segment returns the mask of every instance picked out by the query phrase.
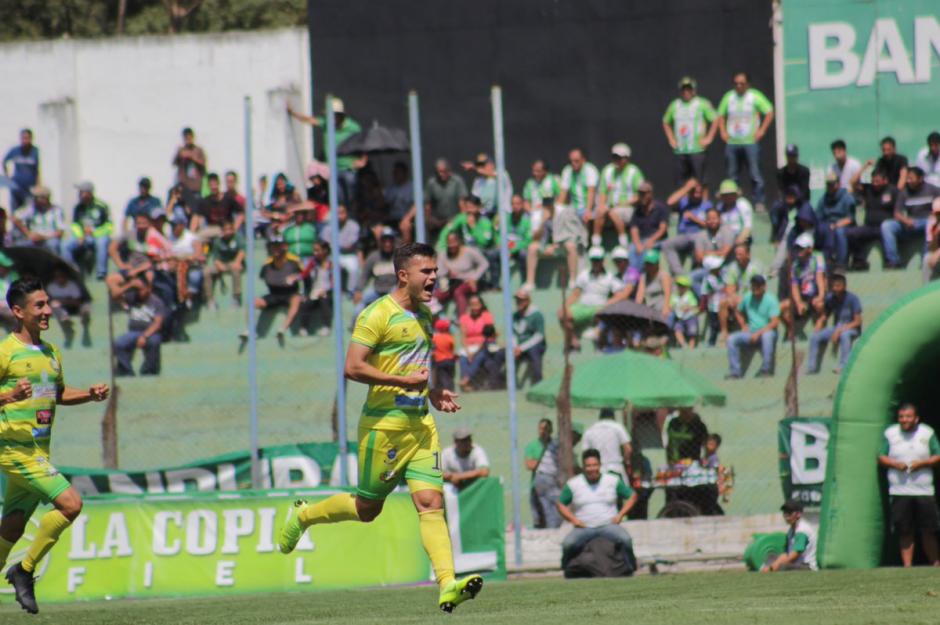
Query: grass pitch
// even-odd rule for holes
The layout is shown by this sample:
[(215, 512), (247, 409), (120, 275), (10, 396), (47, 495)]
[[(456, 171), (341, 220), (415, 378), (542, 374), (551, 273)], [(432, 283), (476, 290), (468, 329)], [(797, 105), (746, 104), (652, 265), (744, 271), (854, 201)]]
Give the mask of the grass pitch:
[(430, 587), (240, 596), (205, 599), (166, 599), (102, 602), (42, 606), (40, 615), (32, 617), (20, 611), (7, 594), (0, 609), (0, 623), (15, 623), (175, 625), (207, 625), (274, 624), (424, 623), (436, 619), (456, 619), (464, 623), (556, 623), (568, 625), (588, 621), (593, 625), (633, 622), (649, 625), (696, 624), (746, 625), (799, 624), (827, 625), (903, 623), (909, 625), (936, 623), (940, 605), (940, 577), (930, 568), (912, 570), (832, 571), (770, 575), (732, 572), (650, 576), (612, 580), (583, 580), (541, 579), (488, 584), (478, 599), (463, 605), (451, 617), (439, 613), (436, 608), (437, 588)]

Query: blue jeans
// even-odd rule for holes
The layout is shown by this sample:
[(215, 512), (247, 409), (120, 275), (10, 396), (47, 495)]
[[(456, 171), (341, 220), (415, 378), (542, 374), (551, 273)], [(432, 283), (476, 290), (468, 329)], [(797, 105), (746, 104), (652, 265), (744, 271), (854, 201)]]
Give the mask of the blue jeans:
[(760, 149), (758, 143), (749, 144), (737, 145), (730, 144), (726, 145), (725, 152), (727, 168), (727, 177), (737, 182), (742, 160), (746, 163), (753, 190), (753, 203), (764, 203), (764, 181), (760, 169)]
[(849, 250), (848, 243), (848, 227), (841, 227), (833, 229), (827, 224), (824, 230), (826, 240), (824, 246), (830, 257), (830, 260), (834, 260), (837, 265), (844, 267), (848, 264), (848, 254)]
[[(813, 333), (809, 340), (809, 352), (806, 373), (813, 374), (818, 373), (820, 366), (820, 352), (825, 353), (826, 347), (831, 339), (836, 327), (828, 327)], [(839, 369), (844, 368), (847, 362), (853, 342), (858, 335), (856, 328), (842, 331), (839, 338)]]
[(689, 274), (692, 285), (692, 290), (700, 300), (702, 296), (702, 285), (705, 279), (708, 275), (710, 273), (708, 269), (701, 267), (702, 268), (693, 269)]
[(632, 538), (623, 526), (611, 523), (600, 527), (592, 528), (573, 528), (569, 534), (562, 540), (562, 568), (566, 566), (571, 559), (578, 555), (587, 543), (596, 538), (601, 537), (608, 539), (616, 545), (618, 553), (622, 555), (635, 571), (635, 559), (633, 555)]
[[(114, 340), (114, 350), (117, 363), (117, 373), (124, 375), (134, 375), (132, 360), (137, 347), (137, 339), (144, 334), (140, 331), (129, 331)], [(160, 358), (161, 336), (158, 332), (148, 338), (143, 349), (144, 361), (140, 371), (141, 375), (156, 375), (160, 373)]]
[(528, 362), (528, 373), (531, 379), (533, 385), (541, 381), (543, 376), (543, 359), (547, 344), (543, 341), (521, 352), (516, 359), (517, 365), (517, 369), (522, 362)]
[(679, 331), (688, 340), (693, 338), (697, 338), (699, 330), (697, 315), (686, 319), (679, 319), (673, 311), (670, 315), (667, 321), (669, 328), (674, 332)]
[[(752, 332), (739, 331), (731, 334), (728, 340), (727, 350), (730, 374), (737, 376), (742, 376), (741, 359), (742, 350), (755, 348), (751, 342)], [(760, 335), (760, 348), (762, 359), (761, 373), (772, 373), (775, 359), (775, 348), (777, 336), (776, 330), (770, 330)]]
[(530, 504), (532, 511), (533, 522), (536, 528), (557, 528), (561, 526), (562, 519), (556, 505), (562, 489), (558, 486), (556, 476), (543, 473), (536, 473), (534, 477), (530, 492)]
[(106, 236), (96, 237), (87, 236), (82, 239), (71, 239), (64, 247), (64, 255), (66, 260), (74, 265), (78, 266), (77, 257), (84, 253), (93, 251), (95, 255), (95, 267), (96, 277), (102, 278), (107, 274), (108, 262), (108, 249), (110, 242), (110, 237)]
[(914, 224), (913, 227), (908, 228), (899, 221), (892, 219), (885, 220), (881, 225), (881, 231), (886, 263), (892, 265), (900, 264), (900, 258), (898, 248), (898, 239), (904, 239), (919, 238), (924, 239), (926, 246), (926, 241), (925, 237), (927, 218), (913, 219)]
[[(635, 244), (631, 243), (629, 246), (629, 261), (631, 266), (637, 268), (642, 272), (643, 264), (643, 257), (646, 251), (638, 252)], [(660, 250), (662, 248), (659, 242), (650, 249)]]

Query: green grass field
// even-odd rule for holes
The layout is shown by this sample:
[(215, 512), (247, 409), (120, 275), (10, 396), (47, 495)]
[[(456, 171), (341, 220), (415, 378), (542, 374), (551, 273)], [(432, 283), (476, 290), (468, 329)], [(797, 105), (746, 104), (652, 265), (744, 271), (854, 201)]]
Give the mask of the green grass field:
[(81, 625), (184, 625), (296, 624), (421, 623), (447, 618), (466, 623), (550, 623), (569, 624), (590, 621), (593, 625), (638, 622), (648, 625), (697, 624), (744, 625), (803, 624), (826, 625), (902, 623), (908, 625), (936, 623), (940, 604), (940, 579), (934, 570), (881, 569), (869, 571), (834, 571), (764, 575), (737, 572), (642, 576), (632, 579), (567, 581), (560, 579), (513, 581), (488, 585), (477, 599), (462, 606), (450, 618), (436, 611), (436, 589), (431, 587), (221, 597), (210, 599), (166, 599), (102, 602), (41, 606), (41, 613), (33, 618), (21, 612), (8, 595), (4, 595), (0, 621)]

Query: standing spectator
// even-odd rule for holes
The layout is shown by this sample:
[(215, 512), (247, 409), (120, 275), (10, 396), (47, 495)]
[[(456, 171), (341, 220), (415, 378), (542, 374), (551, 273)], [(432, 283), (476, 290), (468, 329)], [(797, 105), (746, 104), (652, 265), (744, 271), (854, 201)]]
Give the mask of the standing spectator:
[(493, 318), (479, 294), (471, 294), (467, 299), (468, 308), (466, 312), (460, 314), (458, 321), (461, 332), (462, 352), (460, 358), (460, 370), (461, 376), (460, 385), (463, 390), (468, 390), (470, 386), (475, 373), (480, 367), (483, 360), (487, 355), (483, 349), (485, 341), (484, 330), (487, 326), (494, 326)]
[(450, 323), (447, 319), (439, 318), (434, 323), (434, 332), (432, 336), (432, 379), (433, 387), (455, 391), (456, 361), (455, 341), (450, 331)]
[[(839, 362), (833, 373), (841, 373), (847, 362), (854, 341), (862, 331), (862, 304), (855, 294), (848, 291), (845, 276), (837, 273), (830, 278), (830, 292), (826, 294), (823, 313), (816, 322), (815, 332), (810, 338), (810, 346), (807, 365), (807, 374), (818, 373), (820, 366), (820, 351), (824, 355), (826, 349), (830, 343), (839, 348)], [(831, 319), (833, 325), (827, 328), (826, 324)]]
[(848, 244), (848, 235), (849, 227), (855, 225), (855, 215), (856, 201), (853, 195), (839, 185), (839, 179), (835, 172), (830, 171), (826, 176), (826, 191), (819, 199), (816, 206), (817, 221), (822, 225), (828, 241), (823, 245), (830, 253), (829, 261), (833, 261), (836, 271), (845, 271), (848, 264), (849, 249)]
[(565, 282), (570, 283), (571, 276), (577, 276), (580, 254), (587, 242), (587, 231), (574, 208), (546, 200), (541, 212), (533, 213), (539, 217), (533, 221), (532, 242), (528, 248), (526, 266), (527, 273), (524, 287), (531, 292), (535, 287), (535, 277), (540, 256), (564, 255), (566, 259), (566, 269)]
[(671, 311), (668, 322), (680, 347), (688, 347), (695, 349), (699, 331), (698, 324), (699, 302), (691, 287), (692, 283), (689, 277), (682, 275), (675, 278), (676, 291), (672, 293), (670, 304)]
[(814, 251), (813, 237), (808, 233), (802, 233), (795, 241), (796, 256), (792, 261), (790, 272), (790, 296), (782, 303), (781, 310), (788, 333), (794, 329), (794, 321), (812, 315), (818, 319), (824, 312), (824, 305), (827, 287), (826, 282), (826, 264), (823, 254)]
[(583, 449), (594, 449), (598, 451), (600, 456), (601, 471), (606, 474), (614, 474), (626, 483), (630, 484), (632, 445), (631, 438), (624, 425), (616, 421), (614, 411), (610, 409), (602, 409), (599, 414), (599, 420), (587, 428), (582, 438)]
[(885, 440), (878, 459), (879, 466), (887, 468), (888, 488), (891, 505), (891, 518), (894, 529), (898, 536), (902, 562), (905, 567), (912, 567), (915, 547), (915, 531), (919, 532), (922, 546), (928, 561), (933, 566), (940, 566), (936, 533), (940, 528), (940, 516), (937, 509), (933, 479), (934, 468), (940, 463), (940, 444), (933, 429), (929, 426), (921, 423), (916, 407), (908, 402), (898, 407), (898, 423), (887, 428), (884, 433)]
[[(346, 205), (340, 204), (337, 211), (337, 216), (339, 224), (339, 248), (340, 252), (339, 263), (346, 276), (346, 292), (352, 293), (358, 284), (360, 270), (362, 263), (361, 251), (359, 245), (362, 231), (359, 223), (354, 219), (350, 217)], [(321, 239), (335, 246), (336, 242), (332, 241), (332, 230), (328, 228), (321, 233)]]
[(687, 254), (694, 249), (696, 238), (705, 226), (706, 211), (712, 208), (712, 203), (704, 197), (704, 189), (701, 183), (695, 178), (690, 178), (685, 184), (671, 195), (666, 202), (670, 209), (675, 209), (679, 217), (675, 236), (671, 237), (664, 241), (661, 248), (665, 256), (671, 272), (677, 276), (683, 272), (681, 254)]
[(757, 377), (769, 377), (773, 375), (777, 334), (780, 318), (780, 306), (776, 296), (766, 292), (766, 281), (763, 275), (756, 274), (750, 280), (751, 290), (742, 299), (736, 310), (736, 314), (741, 330), (729, 336), (727, 349), (729, 365), (728, 379), (740, 379), (743, 373), (741, 363), (741, 352), (745, 349), (752, 349), (759, 344), (762, 357), (762, 365)]
[(386, 226), (397, 227), (409, 212), (414, 204), (413, 187), (408, 166), (402, 161), (396, 161), (393, 166), (392, 173), (392, 182), (384, 190), (384, 198), (386, 205), (387, 213)]
[[(595, 538), (602, 537), (614, 543), (616, 547), (615, 557), (622, 558), (629, 572), (636, 570), (632, 539), (626, 529), (620, 524), (638, 500), (636, 493), (617, 475), (602, 472), (600, 454), (597, 449), (587, 448), (582, 453), (583, 472), (569, 479), (562, 490), (557, 503), (557, 507), (562, 517), (574, 526), (562, 542), (562, 569), (566, 567), (571, 560), (580, 553), (587, 544)], [(622, 500), (623, 504), (618, 511), (617, 500)]]
[[(482, 153), (477, 155), (475, 162), (467, 162), (463, 164), (465, 169), (473, 171), (477, 174), (472, 183), (470, 193), (481, 200), (483, 215), (492, 218), (497, 214), (497, 207), (500, 200), (500, 193), (497, 183), (497, 171), (493, 159), (486, 154)], [(511, 180), (507, 172), (503, 171), (499, 174), (500, 183), (507, 197), (512, 195), (513, 191)], [(502, 207), (503, 211), (508, 207)]]
[(126, 232), (133, 226), (136, 216), (142, 214), (149, 216), (156, 209), (162, 207), (160, 200), (151, 194), (152, 183), (149, 177), (141, 177), (138, 182), (138, 195), (134, 196), (126, 204), (124, 215), (123, 230)]
[(729, 227), (722, 225), (720, 215), (717, 209), (710, 208), (705, 215), (706, 228), (695, 235), (694, 240), (694, 257), (695, 265), (699, 267), (691, 272), (691, 283), (695, 295), (701, 295), (701, 284), (710, 271), (705, 265), (705, 260), (710, 257), (714, 257), (720, 260), (722, 266), (731, 254), (734, 243), (734, 235)]
[(641, 276), (637, 287), (635, 299), (639, 303), (644, 304), (660, 312), (667, 318), (671, 314), (670, 304), (672, 292), (672, 279), (668, 272), (660, 269), (660, 255), (658, 250), (652, 249), (644, 253)]
[(765, 135), (774, 117), (773, 106), (763, 93), (751, 87), (748, 74), (744, 72), (738, 72), (733, 76), (734, 88), (725, 94), (718, 107), (718, 126), (722, 139), (726, 144), (727, 177), (737, 183), (741, 162), (746, 163), (752, 185), (753, 201), (761, 211), (764, 200), (764, 182), (760, 167), (760, 156), (759, 143)]
[(214, 240), (210, 249), (210, 257), (207, 264), (207, 275), (205, 281), (205, 296), (207, 304), (214, 307), (214, 289), (215, 283), (221, 281), (225, 274), (229, 274), (231, 278), (231, 286), (233, 302), (236, 306), (240, 307), (242, 303), (242, 275), (244, 271), (246, 248), (243, 236), (237, 231), (233, 222), (229, 221), (222, 224), (222, 235)]
[(705, 151), (712, 142), (717, 128), (717, 114), (711, 102), (705, 98), (697, 95), (697, 83), (693, 78), (686, 76), (679, 80), (680, 97), (672, 101), (666, 110), (662, 120), (663, 128), (670, 146), (675, 154), (678, 185), (691, 178), (704, 181), (706, 156)]
[(472, 194), (462, 200), (461, 212), (456, 216), (442, 229), (436, 246), (440, 249), (446, 248), (448, 234), (455, 231), (460, 233), (461, 237), (466, 244), (473, 246), (484, 252), (492, 247), (494, 240), (494, 234), (493, 221), (483, 213), (482, 201)]
[(793, 225), (797, 215), (803, 207), (813, 210), (808, 201), (802, 198), (800, 189), (794, 185), (782, 189), (782, 199), (775, 202), (770, 209), (771, 231), (771, 241), (778, 243), (786, 239)]
[(526, 445), (524, 452), (525, 467), (531, 472), (530, 501), (534, 528), (539, 529), (560, 527), (562, 520), (556, 505), (561, 492), (559, 482), (558, 441), (552, 438), (553, 428), (551, 420), (543, 418), (538, 422), (538, 437)]
[(441, 463), (444, 481), (452, 484), (460, 490), (470, 486), (479, 479), (488, 477), (490, 472), (487, 454), (483, 448), (473, 444), (472, 433), (468, 427), (458, 427), (453, 434), (454, 444), (444, 449), (441, 455)]
[(611, 149), (611, 162), (602, 169), (600, 175), (600, 197), (593, 223), (593, 234), (591, 238), (591, 245), (601, 245), (603, 229), (608, 215), (616, 230), (619, 245), (624, 247), (628, 246), (625, 224), (630, 222), (634, 213), (634, 206), (638, 200), (638, 188), (646, 180), (641, 170), (630, 161), (632, 153), (631, 148), (626, 143), (615, 143)]
[(612, 295), (621, 290), (623, 286), (619, 279), (607, 271), (604, 266), (604, 248), (593, 246), (588, 251), (590, 266), (579, 274), (567, 299), (557, 314), (562, 327), (565, 331), (566, 342), (571, 341), (566, 347), (576, 351), (580, 349), (580, 333), (593, 324), (595, 314), (605, 305)]
[[(286, 317), (276, 335), (279, 345), (283, 347), (286, 333), (291, 326), (299, 311), (302, 301), (299, 291), (302, 269), (297, 258), (289, 254), (286, 242), (280, 237), (274, 237), (269, 240), (268, 246), (270, 255), (262, 267), (260, 277), (268, 287), (268, 294), (255, 300), (254, 305), (258, 310), (273, 310), (281, 308), (287, 308)], [(247, 340), (247, 331), (240, 336), (243, 345)]]
[(532, 177), (526, 181), (523, 191), (523, 196), (526, 211), (532, 213), (541, 209), (546, 200), (554, 201), (560, 194), (561, 189), (559, 177), (549, 171), (544, 160), (539, 159), (532, 163), (531, 169)]
[[(880, 170), (886, 172), (888, 176), (889, 183), (894, 185), (900, 190), (904, 189), (907, 182), (907, 176), (909, 165), (907, 157), (897, 153), (896, 142), (894, 138), (890, 136), (885, 136), (880, 143), (882, 156), (874, 163), (875, 170)], [(871, 165), (871, 161), (867, 161), (866, 167)]]
[[(508, 247), (510, 262), (514, 261), (522, 277), (526, 277), (527, 250), (532, 241), (532, 233), (531, 220), (529, 214), (525, 209), (525, 202), (519, 194), (511, 196), (511, 211), (508, 216), (507, 229)], [(501, 232), (499, 221), (503, 216), (497, 216), (493, 225), (494, 235), (494, 244), (487, 255), (491, 268), (491, 276), (490, 283), (495, 285), (500, 283), (499, 272), (501, 257), (500, 247), (501, 243)], [(509, 270), (512, 271), (512, 263)]]
[(653, 199), (653, 185), (646, 180), (638, 186), (638, 198), (635, 211), (630, 222), (630, 232), (631, 242), (630, 246), (631, 264), (638, 267), (642, 264), (643, 257), (646, 252), (653, 249), (658, 249), (668, 230), (669, 216), (669, 209), (661, 201)]
[[(356, 305), (353, 318), (357, 318), (360, 312), (373, 302), (392, 291), (397, 286), (397, 275), (394, 268), (393, 259), (395, 244), (395, 231), (387, 227), (382, 232), (379, 241), (379, 247), (371, 252), (365, 259), (353, 296), (353, 301)], [(371, 280), (372, 286), (367, 286)]]
[(835, 172), (839, 178), (840, 186), (850, 190), (854, 188), (854, 180), (857, 174), (861, 172), (862, 166), (859, 160), (848, 155), (845, 141), (841, 139), (837, 139), (831, 143), (830, 147), (834, 160), (829, 170)]
[(528, 363), (528, 374), (533, 385), (541, 381), (543, 360), (546, 349), (545, 328), (544, 318), (541, 312), (531, 301), (531, 297), (528, 290), (521, 288), (514, 295), (516, 307), (512, 317), (514, 338), (513, 343), (514, 355), (518, 365), (524, 362)]
[(898, 190), (894, 185), (890, 185), (886, 173), (880, 170), (875, 170), (871, 176), (871, 182), (863, 184), (859, 182), (861, 171), (857, 172), (852, 181), (852, 187), (860, 195), (865, 208), (865, 215), (863, 225), (850, 227), (846, 233), (850, 251), (853, 258), (851, 268), (857, 270), (866, 270), (870, 267), (865, 257), (868, 244), (874, 242), (882, 242), (881, 228), (883, 223), (894, 218), (894, 209), (897, 203)]
[(916, 166), (906, 170), (905, 175), (906, 183), (898, 195), (893, 218), (882, 222), (881, 230), (887, 269), (903, 269), (898, 247), (898, 239), (907, 239), (926, 238), (926, 228), (933, 201), (940, 196), (940, 189), (925, 182), (923, 170)]
[(317, 326), (317, 336), (328, 336), (331, 331), (333, 315), (332, 292), (333, 288), (331, 250), (329, 243), (319, 239), (313, 246), (313, 255), (301, 274), (301, 280), (310, 284), (308, 300), (302, 304), (300, 334), (304, 335), (311, 324)]
[(141, 375), (159, 375), (161, 367), (160, 353), (162, 340), (161, 327), (168, 314), (165, 304), (153, 294), (151, 286), (146, 280), (133, 279), (119, 289), (128, 303), (128, 331), (123, 335), (116, 338), (114, 342), (114, 351), (117, 364), (115, 374), (121, 376), (134, 376), (132, 361), (135, 349), (143, 349), (144, 359), (140, 372)]
[(719, 189), (719, 202), (717, 206), (721, 212), (722, 222), (730, 227), (736, 238), (736, 242), (741, 243), (750, 242), (753, 217), (753, 206), (741, 193), (738, 185), (734, 180), (728, 179), (721, 182)]
[[(356, 172), (360, 159), (360, 155), (338, 155), (337, 164), (339, 184), (338, 197), (340, 203), (347, 204), (356, 197)], [(342, 145), (346, 140), (362, 131), (361, 124), (346, 114), (344, 103), (341, 99), (333, 97), (332, 105), (335, 127), (336, 146)], [(326, 132), (326, 122), (324, 116), (309, 116), (295, 111), (289, 103), (286, 110), (294, 118), (315, 127), (323, 129), (325, 138)]]
[(480, 251), (474, 247), (465, 245), (458, 230), (448, 233), (446, 244), (446, 251), (438, 257), (438, 280), (435, 298), (443, 305), (452, 298), (455, 303), (458, 315), (462, 315), (467, 310), (467, 300), (470, 295), (478, 292), (479, 282), (489, 267), (489, 263)]
[(54, 316), (61, 326), (65, 338), (64, 345), (67, 349), (72, 346), (75, 336), (75, 331), (73, 317), (79, 317), (82, 328), (82, 335), (81, 342), (83, 347), (91, 347), (91, 339), (89, 330), (91, 307), (90, 299), (75, 280), (71, 279), (67, 273), (61, 268), (57, 268), (53, 275), (53, 279), (45, 285)]
[(725, 288), (722, 300), (722, 304), (719, 314), (720, 332), (719, 339), (723, 344), (728, 335), (729, 322), (734, 315), (733, 311), (735, 311), (749, 292), (753, 277), (764, 274), (764, 268), (760, 261), (751, 257), (750, 246), (744, 243), (736, 243), (734, 249), (734, 261), (725, 268), (721, 278)]
[(9, 149), (3, 159), (2, 166), (2, 173), (9, 178), (14, 185), (11, 189), (12, 203), (11, 210), (17, 209), (27, 201), (30, 189), (38, 184), (40, 179), (40, 161), (39, 150), (33, 143), (33, 134), (31, 129), (25, 128), (20, 131), (20, 144)]
[(176, 182), (182, 185), (182, 199), (190, 209), (195, 209), (199, 204), (202, 190), (203, 180), (207, 170), (207, 157), (204, 149), (195, 144), (195, 137), (194, 132), (191, 128), (187, 127), (182, 129), (182, 145), (177, 148), (172, 163), (177, 168)]
[(777, 170), (777, 177), (778, 189), (782, 190), (794, 186), (799, 189), (801, 200), (809, 201), (810, 197), (810, 172), (809, 168), (799, 162), (799, 150), (797, 145), (791, 143), (786, 145), (785, 151), (786, 161), (785, 165)]
[(666, 460), (669, 465), (676, 465), (684, 462), (701, 461), (703, 457), (702, 451), (709, 434), (707, 427), (701, 419), (700, 415), (691, 407), (681, 407), (674, 418), (670, 420), (666, 428), (667, 437), (666, 452)]
[(940, 187), (940, 132), (936, 131), (932, 131), (927, 138), (927, 147), (921, 149), (918, 153), (915, 165), (925, 172), (925, 181), (934, 186)]
[(601, 178), (597, 169), (592, 163), (587, 161), (583, 151), (576, 147), (568, 153), (569, 164), (564, 167), (561, 174), (560, 187), (561, 191), (557, 199), (557, 204), (573, 207), (578, 215), (586, 223), (593, 220), (597, 189)]
[[(425, 214), (427, 233), (426, 241), (436, 241), (442, 228), (460, 212), (460, 200), (469, 194), (466, 184), (460, 176), (453, 174), (449, 162), (442, 158), (435, 162), (435, 174), (428, 179), (425, 186)], [(402, 221), (401, 229), (403, 233), (410, 233), (413, 227), (416, 209), (412, 209)]]
[(65, 247), (65, 259), (77, 266), (79, 257), (87, 253), (95, 253), (95, 271), (97, 280), (104, 280), (107, 273), (108, 263), (108, 249), (113, 229), (108, 205), (95, 197), (93, 183), (84, 180), (75, 186), (79, 192), (79, 203), (73, 208), (72, 239)]
[(13, 212), (13, 221), (14, 225), (32, 245), (43, 247), (57, 255), (62, 255), (62, 240), (66, 225), (64, 212), (62, 208), (51, 203), (51, 192), (47, 187), (41, 186), (31, 187), (32, 203)]
[(216, 173), (210, 173), (207, 177), (207, 181), (209, 193), (203, 198), (199, 202), (191, 227), (205, 242), (209, 243), (220, 235), (222, 224), (228, 221), (235, 221), (238, 217), (240, 207), (233, 197), (223, 194), (219, 177)]
[(241, 231), (243, 227), (245, 219), (245, 213), (247, 201), (244, 195), (239, 192), (238, 185), (238, 176), (236, 172), (229, 170), (224, 174), (225, 190), (224, 194), (229, 202), (234, 202), (237, 207), (234, 222), (236, 231)]
[(764, 573), (784, 571), (803, 570), (817, 571), (818, 567), (816, 558), (817, 536), (816, 530), (803, 517), (803, 506), (800, 502), (793, 500), (788, 500), (780, 508), (789, 527), (787, 532), (785, 550), (772, 562), (766, 565), (760, 571)]

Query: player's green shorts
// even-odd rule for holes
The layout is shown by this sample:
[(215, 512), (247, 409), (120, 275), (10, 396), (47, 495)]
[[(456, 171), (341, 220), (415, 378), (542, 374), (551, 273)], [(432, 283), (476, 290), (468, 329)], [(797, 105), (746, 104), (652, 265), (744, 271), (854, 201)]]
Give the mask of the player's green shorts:
[(373, 429), (367, 421), (359, 425), (359, 448), (358, 452), (359, 470), (357, 494), (363, 498), (379, 500), (384, 498), (404, 480), (412, 493), (422, 490), (443, 491), (440, 442), (433, 417), (429, 415), (417, 421), (413, 428), (402, 430)]
[(569, 312), (571, 316), (575, 331), (579, 332), (592, 324), (595, 314), (603, 307), (594, 306), (590, 306), (576, 303), (569, 306)]
[(3, 505), (3, 514), (21, 510), (28, 519), (40, 503), (50, 503), (71, 486), (68, 480), (57, 470), (44, 453), (12, 451), (8, 450), (0, 454), (0, 468), (6, 481), (6, 487)]

